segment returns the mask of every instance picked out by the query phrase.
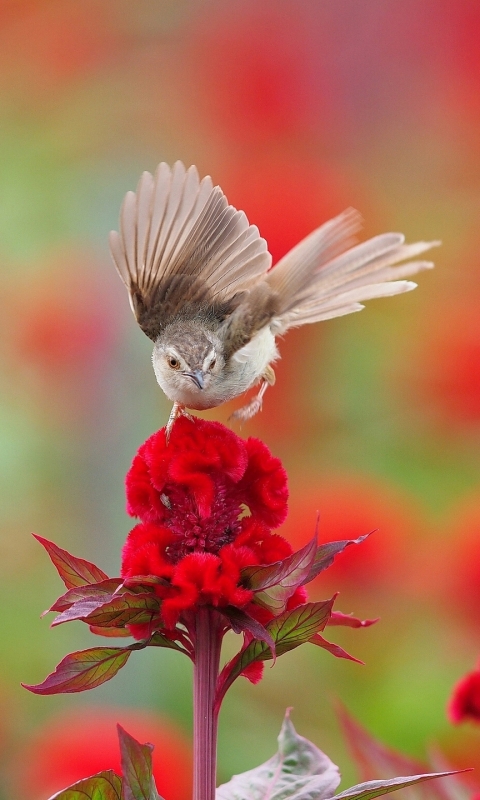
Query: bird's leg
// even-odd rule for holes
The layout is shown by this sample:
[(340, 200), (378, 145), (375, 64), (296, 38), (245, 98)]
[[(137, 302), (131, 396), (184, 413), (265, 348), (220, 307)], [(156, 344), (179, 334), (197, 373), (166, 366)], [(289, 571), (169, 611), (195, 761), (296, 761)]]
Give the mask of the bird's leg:
[(182, 403), (174, 402), (166, 427), (166, 443), (168, 444), (172, 429), (175, 422), (180, 416), (184, 416), (191, 420), (193, 418), (185, 409), (185, 407)]
[(260, 411), (263, 401), (263, 396), (266, 390), (269, 385), (274, 385), (275, 381), (275, 372), (269, 364), (262, 376), (262, 380), (260, 388), (257, 394), (249, 403), (232, 413), (230, 418), (245, 421), (251, 418)]

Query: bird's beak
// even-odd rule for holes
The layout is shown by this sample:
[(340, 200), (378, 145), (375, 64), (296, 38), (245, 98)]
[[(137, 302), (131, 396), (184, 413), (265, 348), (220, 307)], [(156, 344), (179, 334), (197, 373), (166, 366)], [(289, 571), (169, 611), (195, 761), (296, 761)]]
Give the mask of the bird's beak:
[(203, 390), (205, 386), (204, 381), (204, 374), (202, 370), (195, 370), (191, 372), (184, 372), (183, 374), (191, 378), (200, 390)]

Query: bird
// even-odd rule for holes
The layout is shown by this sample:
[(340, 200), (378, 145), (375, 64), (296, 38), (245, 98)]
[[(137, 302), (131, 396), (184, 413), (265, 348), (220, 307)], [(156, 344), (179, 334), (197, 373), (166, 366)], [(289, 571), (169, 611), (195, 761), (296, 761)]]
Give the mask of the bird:
[(250, 224), (245, 213), (229, 204), (221, 188), (208, 175), (200, 179), (197, 168), (178, 161), (171, 167), (162, 161), (154, 173), (143, 172), (135, 192), (127, 191), (120, 211), (119, 230), (110, 232), (110, 250), (117, 270), (128, 291), (131, 308), (141, 329), (154, 343), (152, 359), (156, 380), (173, 406), (166, 428), (167, 440), (176, 419), (187, 411), (214, 408), (239, 396), (252, 387), (260, 385), (255, 397), (231, 416), (240, 421), (248, 420), (261, 409), (266, 388), (276, 382), (273, 365), (279, 356), (276, 339), (292, 328), (362, 311), (364, 301), (403, 293), (416, 288), (416, 283), (405, 279), (435, 265), (416, 257), (440, 243), (435, 241), (406, 244), (402, 233), (383, 233), (358, 244), (356, 236), (361, 227), (361, 215), (351, 207), (311, 232), (273, 266), (267, 243), (255, 225)]

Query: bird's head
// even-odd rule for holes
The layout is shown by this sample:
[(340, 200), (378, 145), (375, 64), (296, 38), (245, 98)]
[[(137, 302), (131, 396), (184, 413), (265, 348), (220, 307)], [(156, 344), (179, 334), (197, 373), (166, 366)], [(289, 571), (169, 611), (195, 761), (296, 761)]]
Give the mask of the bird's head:
[(168, 326), (155, 343), (152, 359), (157, 381), (169, 399), (193, 408), (207, 407), (202, 399), (215, 379), (219, 376), (224, 365), (221, 343), (217, 336), (207, 329), (199, 322), (180, 322)]

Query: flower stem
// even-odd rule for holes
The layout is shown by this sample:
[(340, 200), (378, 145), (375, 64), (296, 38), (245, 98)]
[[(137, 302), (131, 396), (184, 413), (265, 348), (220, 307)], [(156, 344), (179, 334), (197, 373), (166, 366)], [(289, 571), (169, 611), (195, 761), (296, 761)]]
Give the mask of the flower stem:
[(193, 800), (214, 800), (216, 784), (217, 732), (218, 716), (214, 708), (216, 684), (219, 670), (220, 654), (222, 639), (222, 628), (218, 621), (218, 612), (206, 606), (201, 606), (197, 609), (195, 631), (194, 696), (194, 775)]

